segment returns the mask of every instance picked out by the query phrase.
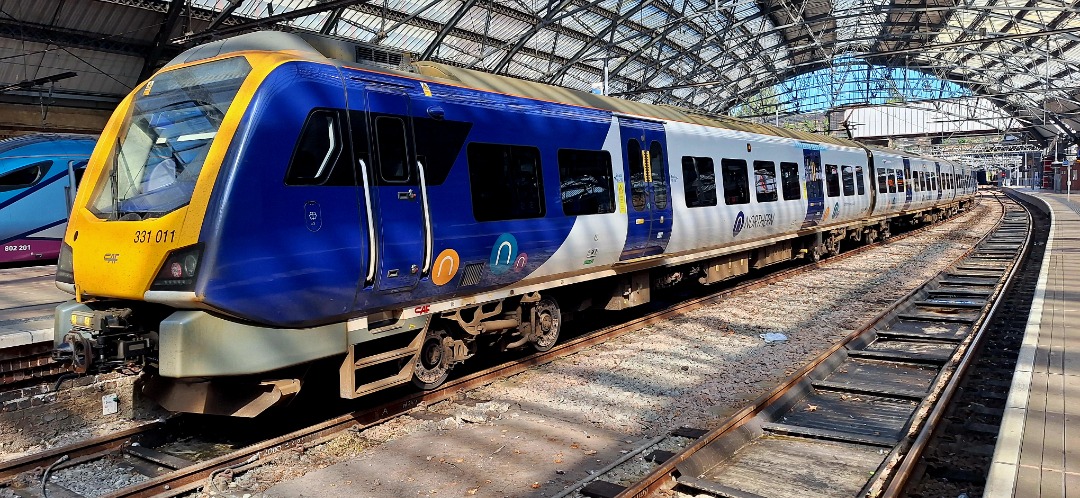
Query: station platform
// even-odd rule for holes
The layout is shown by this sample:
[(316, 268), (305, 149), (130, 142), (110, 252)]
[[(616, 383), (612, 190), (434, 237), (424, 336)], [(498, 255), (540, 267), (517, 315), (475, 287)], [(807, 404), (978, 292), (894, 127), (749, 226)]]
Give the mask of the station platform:
[(987, 497), (1080, 497), (1080, 194), (1067, 199), (1065, 195), (1019, 188), (1014, 191), (1037, 199), (1050, 208), (1052, 226), (1024, 337), (999, 433), (992, 464), (983, 495)]
[(54, 282), (55, 265), (0, 269), (0, 350), (33, 344), (53, 341), (53, 313), (57, 304), (72, 299), (71, 295), (57, 289)]

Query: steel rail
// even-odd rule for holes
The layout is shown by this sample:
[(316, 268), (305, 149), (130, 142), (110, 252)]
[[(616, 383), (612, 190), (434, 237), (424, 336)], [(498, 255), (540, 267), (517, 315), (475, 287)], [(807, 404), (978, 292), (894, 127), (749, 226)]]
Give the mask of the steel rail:
[[(871, 319), (793, 374), (785, 381), (770, 391), (760, 396), (748, 405), (730, 416), (718, 427), (706, 434), (677, 454), (656, 467), (652, 472), (626, 488), (615, 497), (619, 498), (644, 498), (671, 484), (678, 465), (719, 438), (730, 433), (748, 422), (782, 398), (827, 359), (842, 348), (874, 327), (877, 323), (896, 311), (897, 307), (906, 303), (923, 289), (921, 285), (905, 294)], [(1003, 209), (1001, 215), (996, 224), (978, 243), (951, 262), (950, 266), (955, 265), (975, 252), (979, 243), (989, 239), (1001, 225), (1005, 218), (1007, 210)], [(924, 285), (938, 276), (936, 275), (922, 284)], [(1001, 203), (1000, 199), (995, 194), (994, 199)]]

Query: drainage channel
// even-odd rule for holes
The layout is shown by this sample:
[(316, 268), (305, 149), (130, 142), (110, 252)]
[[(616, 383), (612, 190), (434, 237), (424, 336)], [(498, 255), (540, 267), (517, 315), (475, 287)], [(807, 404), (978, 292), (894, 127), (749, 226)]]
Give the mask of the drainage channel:
[(675, 491), (691, 496), (716, 496), (737, 498), (831, 496), (878, 496), (905, 479), (922, 446), (918, 442), (930, 431), (959, 381), (956, 375), (966, 369), (985, 322), (1028, 242), (1030, 228), (1028, 213), (1015, 204), (1007, 203), (1005, 216), (997, 229), (957, 263), (899, 303), (842, 345), (804, 369), (757, 408), (739, 420), (728, 420), (713, 432), (684, 428), (670, 435), (684, 451), (668, 448), (648, 454), (660, 467), (642, 481), (628, 488), (604, 481), (594, 481), (580, 491), (589, 497), (640, 496), (673, 484)]

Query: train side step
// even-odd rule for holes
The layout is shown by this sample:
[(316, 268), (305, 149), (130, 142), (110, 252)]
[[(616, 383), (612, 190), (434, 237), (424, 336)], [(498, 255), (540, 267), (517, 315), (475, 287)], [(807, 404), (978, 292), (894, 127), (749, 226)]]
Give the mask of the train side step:
[[(363, 356), (358, 355), (357, 348), (363, 349), (366, 344), (362, 343), (350, 345), (339, 371), (340, 383), (340, 396), (349, 400), (390, 387), (411, 381), (415, 362), (410, 360), (420, 351), (427, 328), (421, 328), (415, 337), (406, 346), (384, 352)], [(370, 372), (380, 372), (372, 376)], [(396, 361), (401, 365), (393, 365)], [(362, 383), (361, 379), (368, 381)]]

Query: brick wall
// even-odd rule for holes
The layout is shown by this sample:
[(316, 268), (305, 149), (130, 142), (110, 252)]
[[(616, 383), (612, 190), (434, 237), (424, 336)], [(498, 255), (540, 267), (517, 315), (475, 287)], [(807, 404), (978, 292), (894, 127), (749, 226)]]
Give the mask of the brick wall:
[[(40, 445), (44, 441), (58, 441), (63, 445), (63, 436), (80, 429), (93, 428), (117, 422), (135, 420), (148, 420), (165, 416), (165, 412), (138, 393), (139, 376), (111, 373), (102, 375), (86, 376), (65, 380), (59, 390), (53, 391), (53, 384), (43, 384), (10, 391), (0, 392), (0, 454), (17, 452)], [(118, 413), (103, 416), (102, 396), (113, 395), (118, 397)]]

